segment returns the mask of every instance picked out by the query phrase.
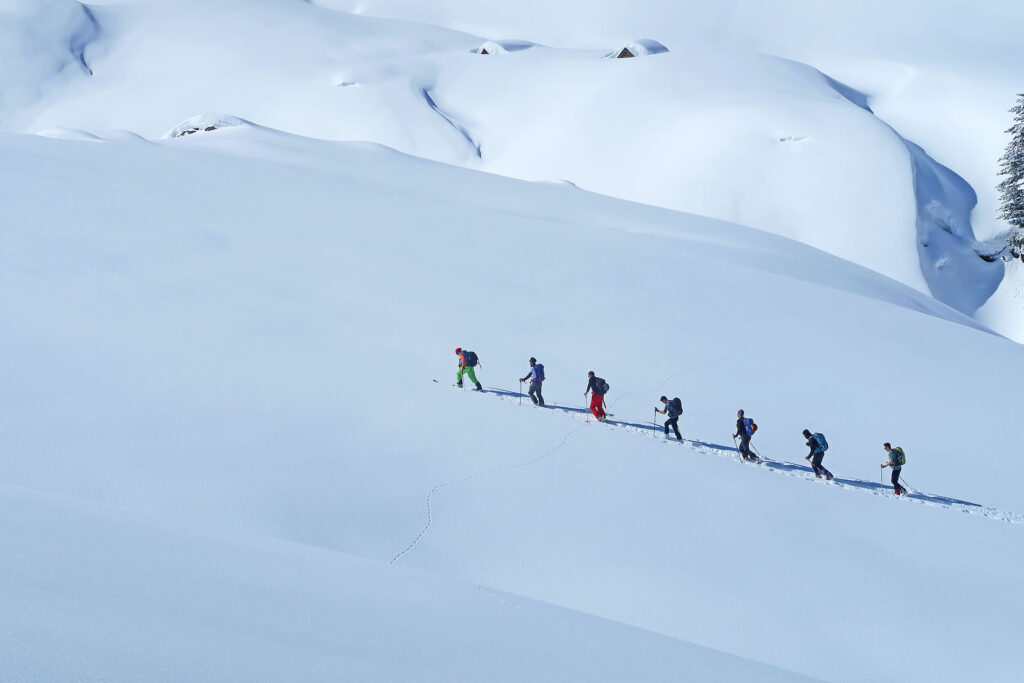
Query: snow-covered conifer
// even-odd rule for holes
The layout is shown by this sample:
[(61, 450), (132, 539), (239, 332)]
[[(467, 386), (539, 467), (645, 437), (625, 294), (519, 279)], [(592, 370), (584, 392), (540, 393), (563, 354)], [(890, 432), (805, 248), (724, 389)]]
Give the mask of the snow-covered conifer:
[(1024, 93), (1019, 93), (1017, 102), (1010, 110), (1014, 117), (1012, 126), (1006, 131), (1011, 137), (1004, 154), (1001, 158), (999, 175), (1006, 177), (996, 186), (1000, 193), (1000, 204), (999, 217), (1007, 221), (1012, 226), (1008, 241), (1011, 248), (1019, 252), (1024, 245)]

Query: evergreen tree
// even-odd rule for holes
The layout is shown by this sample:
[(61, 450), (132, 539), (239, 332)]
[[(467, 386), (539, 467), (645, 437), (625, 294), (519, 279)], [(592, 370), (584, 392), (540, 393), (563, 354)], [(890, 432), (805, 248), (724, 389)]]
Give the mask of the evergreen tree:
[[(1013, 125), (1006, 131), (1011, 137), (1004, 154), (1001, 158), (999, 174), (1006, 177), (997, 187), (1000, 193), (1000, 204), (999, 217), (1007, 221), (1012, 226), (1008, 240), (1010, 247), (1019, 252), (1024, 251), (1024, 93), (1020, 93), (1016, 104), (1009, 111), (1014, 114)], [(1020, 255), (1024, 260), (1024, 252)]]

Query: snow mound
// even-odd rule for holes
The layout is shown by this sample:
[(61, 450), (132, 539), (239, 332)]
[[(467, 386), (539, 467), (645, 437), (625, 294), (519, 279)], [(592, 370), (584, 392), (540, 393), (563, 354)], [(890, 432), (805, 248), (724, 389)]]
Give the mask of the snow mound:
[(40, 137), (54, 139), (80, 141), (97, 142), (115, 141), (120, 142), (146, 142), (145, 138), (132, 131), (122, 130), (106, 130), (95, 132), (74, 128), (55, 127), (38, 130), (35, 134)]
[(519, 40), (506, 40), (500, 41), (488, 40), (472, 51), (477, 54), (483, 55), (504, 54), (525, 50), (536, 46), (534, 42)]
[(180, 123), (162, 136), (164, 139), (180, 137), (200, 132), (210, 132), (222, 128), (242, 126), (252, 127), (256, 124), (238, 117), (220, 114), (202, 114), (190, 118)]
[(613, 58), (629, 58), (669, 52), (668, 48), (659, 42), (652, 39), (639, 39), (629, 42), (620, 48), (607, 54), (606, 57)]
[(50, 128), (37, 131), (36, 135), (47, 138), (69, 140), (97, 142), (103, 140), (99, 136), (84, 130), (69, 128)]

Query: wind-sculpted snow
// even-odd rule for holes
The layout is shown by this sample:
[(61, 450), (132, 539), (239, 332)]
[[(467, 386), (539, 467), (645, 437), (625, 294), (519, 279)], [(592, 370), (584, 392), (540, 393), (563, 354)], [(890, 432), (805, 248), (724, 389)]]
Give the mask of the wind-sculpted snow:
[(983, 260), (979, 254), (980, 246), (975, 239), (970, 217), (976, 203), (975, 192), (964, 180), (947, 168), (934, 161), (918, 146), (908, 141), (907, 146), (912, 162), (917, 204), (918, 249), (921, 259), (921, 267), (931, 291), (936, 298), (965, 313), (972, 314), (996, 291), (1004, 275), (1004, 264), (998, 260), (991, 262)]
[[(583, 50), (567, 26), (564, 39), (539, 46), (525, 26), (505, 33), (506, 10), (449, 3), (402, 11), (453, 26), (489, 24), (495, 28), (472, 35), (449, 28), (367, 16), (375, 9), (387, 13), (387, 3), (267, 1), (256, 10), (241, 1), (137, 2), (96, 7), (98, 22), (110, 24), (94, 60), (102, 76), (88, 80), (64, 78), (42, 82), (38, 70), (0, 64), (0, 79), (31, 79), (42, 100), (0, 110), (6, 124), (17, 131), (127, 129), (153, 138), (195, 112), (222, 111), (278, 129), (315, 138), (370, 141), (418, 156), (530, 180), (566, 179), (587, 190), (744, 224), (798, 240), (897, 279), (970, 315), (999, 287), (1003, 265), (977, 258), (970, 214), (974, 192), (965, 181), (903, 140), (902, 122), (873, 115), (864, 85), (856, 100), (846, 101), (854, 87), (836, 87), (844, 74), (823, 73), (803, 63), (749, 51), (744, 20), (710, 7), (650, 23), (625, 36), (640, 59), (603, 60), (612, 48), (618, 55), (627, 43), (596, 34)], [(62, 37), (60, 60), (78, 59), (91, 35), (86, 28), (69, 34), (60, 23), (44, 16), (35, 21)], [(43, 63), (52, 63), (47, 47), (28, 46), (18, 52)], [(498, 59), (483, 59), (480, 48), (494, 35), (519, 37), (489, 42)], [(559, 17), (566, 3), (556, 3), (543, 16)], [(636, 8), (640, 16), (653, 16), (649, 1)], [(928, 136), (927, 152), (946, 149)], [(633, 18), (620, 17), (624, 27), (639, 27)], [(543, 35), (551, 26), (530, 26)], [(616, 10), (587, 8), (598, 15)]]
[[(1001, 260), (981, 257), (987, 248), (976, 240), (971, 223), (971, 213), (977, 203), (977, 197), (972, 187), (953, 171), (935, 161), (919, 146), (901, 137), (910, 156), (916, 205), (917, 244), (922, 272), (933, 297), (971, 316), (997, 289), (1005, 273)], [(827, 79), (830, 86), (851, 102), (872, 114), (866, 95), (832, 79)]]
[(3, 0), (0, 4), (0, 126), (12, 120), (17, 121), (23, 117), (24, 110), (29, 109), (49, 90), (59, 87), (63, 83), (94, 74), (86, 58), (86, 50), (100, 33), (99, 25), (89, 7), (73, 0)]

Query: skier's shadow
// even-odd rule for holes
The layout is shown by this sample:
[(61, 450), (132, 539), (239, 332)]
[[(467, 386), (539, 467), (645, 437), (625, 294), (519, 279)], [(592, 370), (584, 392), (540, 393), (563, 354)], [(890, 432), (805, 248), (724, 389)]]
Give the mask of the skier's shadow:
[[(981, 505), (967, 501), (939, 495), (912, 492), (905, 495), (908, 498), (945, 506), (958, 505), (981, 508)], [(891, 485), (871, 482), (865, 480), (834, 477), (835, 482), (842, 485), (877, 492), (891, 493), (892, 489)], [(779, 471), (808, 475), (813, 474), (813, 468), (808, 465), (765, 459), (762, 466)], [(605, 423), (612, 426), (628, 427), (654, 433), (663, 432), (663, 427), (655, 424), (610, 419)], [(734, 446), (703, 441), (704, 440), (685, 438), (681, 442), (695, 447), (712, 449), (738, 454), (738, 449)], [(585, 414), (590, 412), (587, 408), (567, 406), (549, 402), (545, 407), (549, 409), (572, 413)], [(527, 396), (518, 392), (495, 388), (487, 388), (486, 392), (515, 399)]]
[[(488, 387), (485, 391), (490, 393), (509, 398), (530, 400), (528, 394), (496, 388)], [(588, 408), (567, 406), (555, 403), (546, 402), (544, 408), (563, 411), (571, 413), (586, 414), (590, 412)], [(613, 421), (609, 420), (609, 424)]]
[[(967, 501), (944, 496), (917, 492), (911, 492), (904, 495), (908, 498), (946, 506), (961, 505), (980, 508), (981, 505)], [(835, 476), (833, 480), (835, 483), (854, 488), (878, 492), (892, 493), (892, 485), (870, 482), (865, 480), (846, 478)], [(813, 468), (805, 465), (773, 460), (766, 460), (763, 465), (770, 469), (789, 472), (797, 472), (803, 474), (813, 474)]]

